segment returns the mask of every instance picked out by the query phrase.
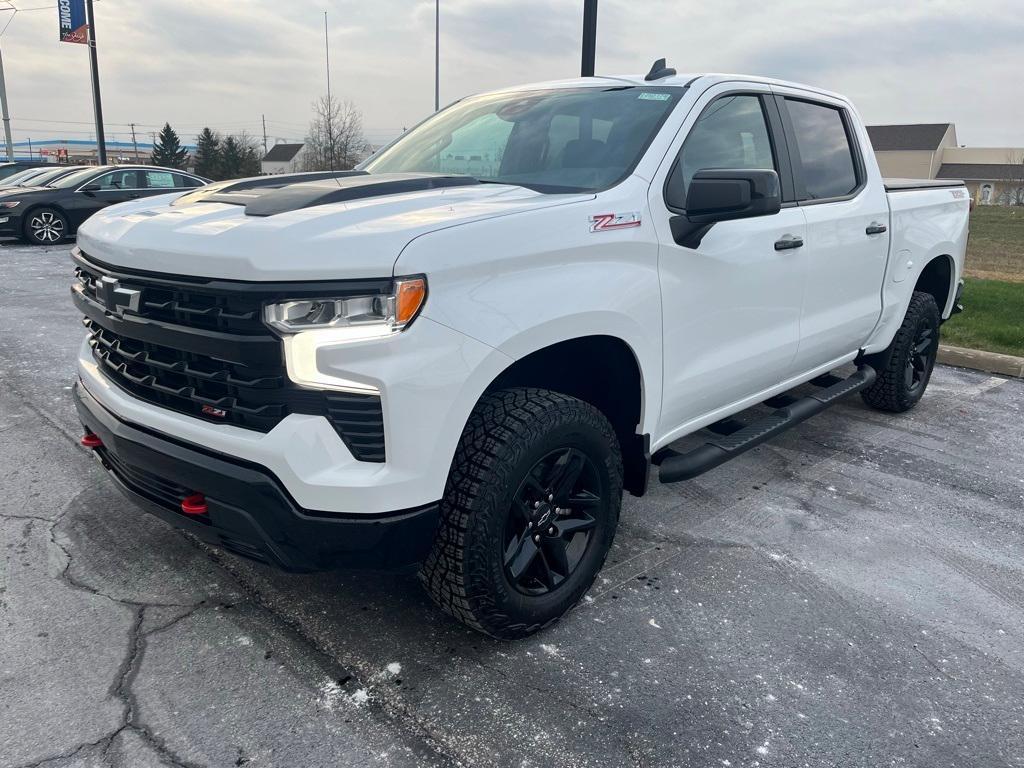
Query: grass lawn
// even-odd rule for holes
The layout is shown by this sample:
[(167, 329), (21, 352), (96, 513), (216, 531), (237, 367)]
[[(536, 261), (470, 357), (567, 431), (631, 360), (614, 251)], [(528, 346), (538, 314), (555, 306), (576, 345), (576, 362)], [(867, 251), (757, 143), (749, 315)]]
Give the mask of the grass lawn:
[(1020, 356), (1024, 356), (1024, 274), (1018, 282), (966, 278), (962, 301), (966, 311), (953, 317), (942, 327), (941, 338), (943, 343), (963, 347)]
[(965, 269), (966, 276), (985, 279), (1024, 282), (1024, 206), (977, 206), (971, 215), (969, 240)]

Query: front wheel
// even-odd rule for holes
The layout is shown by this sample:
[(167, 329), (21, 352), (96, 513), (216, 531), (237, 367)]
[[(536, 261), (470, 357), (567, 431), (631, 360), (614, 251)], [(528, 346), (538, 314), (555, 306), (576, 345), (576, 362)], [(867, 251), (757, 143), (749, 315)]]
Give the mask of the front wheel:
[(888, 360), (886, 366), (878, 370), (878, 376), (874, 384), (861, 392), (863, 400), (869, 405), (880, 410), (892, 412), (904, 412), (916, 405), (926, 390), (936, 359), (939, 343), (940, 312), (932, 294), (916, 291), (912, 296), (906, 315), (889, 348), (881, 357)]
[(615, 533), (622, 497), (622, 461), (616, 433), (602, 413), (592, 406), (572, 397), (546, 390), (521, 388), (500, 391), (484, 396), (471, 415), (453, 461), (441, 510), (441, 524), (432, 550), (419, 575), (434, 601), (446, 612), (475, 629), (505, 640), (525, 637), (554, 622), (582, 598), (602, 566)]
[(28, 214), (24, 227), (24, 237), (30, 243), (38, 245), (55, 245), (69, 235), (67, 218), (59, 211), (52, 208), (44, 207), (35, 209)]

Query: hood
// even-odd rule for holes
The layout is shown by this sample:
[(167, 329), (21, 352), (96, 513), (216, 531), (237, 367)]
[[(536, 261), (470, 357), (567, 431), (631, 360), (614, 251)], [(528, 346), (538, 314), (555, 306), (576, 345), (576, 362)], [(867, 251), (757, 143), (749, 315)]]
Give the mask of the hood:
[(92, 259), (130, 269), (237, 280), (320, 280), (390, 276), (401, 251), (412, 239), (436, 230), (491, 218), (593, 199), (593, 194), (545, 194), (517, 186), (481, 184), (470, 178), (456, 184), (367, 184), (374, 177), (359, 176), (362, 191), (339, 194), (319, 184), (302, 184), (268, 190), (265, 198), (255, 189), (242, 200), (225, 202), (222, 195), (192, 194), (167, 196), (112, 206), (93, 215), (78, 229), (78, 244)]

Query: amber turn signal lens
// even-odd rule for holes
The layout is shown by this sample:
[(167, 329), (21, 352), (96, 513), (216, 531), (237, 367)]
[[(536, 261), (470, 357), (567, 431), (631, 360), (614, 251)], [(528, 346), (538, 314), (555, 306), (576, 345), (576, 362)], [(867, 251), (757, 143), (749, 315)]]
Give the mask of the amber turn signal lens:
[(426, 296), (426, 283), (424, 278), (412, 278), (398, 281), (396, 288), (395, 323), (400, 327), (405, 325), (415, 318), (422, 306)]

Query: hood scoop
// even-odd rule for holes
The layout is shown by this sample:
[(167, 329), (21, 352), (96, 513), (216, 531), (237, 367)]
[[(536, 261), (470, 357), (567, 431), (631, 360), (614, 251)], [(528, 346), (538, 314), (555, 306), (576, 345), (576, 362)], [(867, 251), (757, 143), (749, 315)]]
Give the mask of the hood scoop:
[(254, 195), (245, 203), (245, 214), (252, 216), (267, 216), (316, 206), (380, 196), (454, 187), (470, 186), (480, 184), (474, 177), (419, 173), (395, 174), (363, 174), (313, 182), (294, 184)]

